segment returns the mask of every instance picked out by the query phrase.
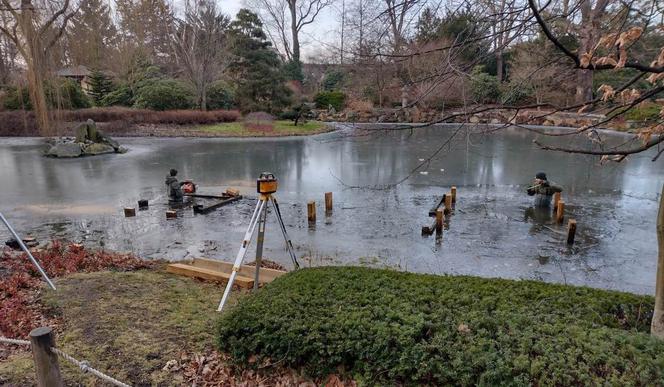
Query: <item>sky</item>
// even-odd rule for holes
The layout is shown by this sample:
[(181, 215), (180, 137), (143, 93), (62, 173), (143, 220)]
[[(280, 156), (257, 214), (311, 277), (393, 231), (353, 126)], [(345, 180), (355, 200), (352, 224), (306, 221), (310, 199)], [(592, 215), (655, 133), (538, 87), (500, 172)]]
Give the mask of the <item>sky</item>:
[[(331, 6), (321, 12), (314, 23), (304, 27), (301, 38), (301, 48), (305, 61), (308, 61), (307, 57), (321, 53), (329, 50), (330, 45), (337, 45), (335, 41), (339, 37), (337, 32), (339, 28), (338, 17), (339, 12)], [(240, 9), (247, 6), (245, 0), (218, 0), (217, 3), (224, 13), (233, 18)]]

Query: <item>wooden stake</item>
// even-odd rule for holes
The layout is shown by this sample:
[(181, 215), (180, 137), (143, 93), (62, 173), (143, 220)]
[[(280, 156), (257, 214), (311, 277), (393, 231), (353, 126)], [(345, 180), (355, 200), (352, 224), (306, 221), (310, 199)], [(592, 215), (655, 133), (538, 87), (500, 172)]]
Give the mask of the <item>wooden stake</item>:
[(333, 197), (332, 192), (326, 192), (325, 195), (325, 205), (326, 213), (328, 213), (332, 212), (333, 208)]
[(564, 216), (564, 208), (565, 204), (563, 200), (560, 200), (557, 205), (556, 210), (556, 220), (558, 223), (562, 223)]
[(443, 210), (439, 208), (436, 212), (436, 220), (435, 227), (436, 233), (437, 235), (441, 235), (443, 230)]
[(308, 202), (307, 207), (308, 221), (312, 223), (316, 223), (316, 210), (315, 201), (312, 201)]
[(124, 213), (125, 217), (134, 217), (136, 214), (135, 208), (127, 207), (124, 208)]
[(445, 195), (445, 214), (449, 214), (451, 212), (452, 206), (452, 195), (448, 193), (448, 194)]
[(451, 189), (451, 194), (452, 198), (451, 199), (452, 203), (456, 203), (457, 186), (452, 186)]
[(568, 227), (567, 244), (571, 244), (570, 245), (574, 243), (575, 235), (576, 231), (577, 223), (575, 219), (569, 219), (568, 223)]
[(64, 385), (60, 372), (58, 357), (51, 349), (55, 344), (54, 336), (52, 328), (48, 327), (40, 327), (33, 330), (29, 334), (35, 367), (37, 383), (38, 387), (59, 387)]
[(561, 197), (561, 193), (559, 192), (555, 192), (553, 196), (553, 208), (556, 209), (557, 209), (559, 201), (560, 201)]
[(167, 210), (166, 213), (166, 218), (169, 219), (173, 219), (177, 218), (177, 212), (173, 210)]

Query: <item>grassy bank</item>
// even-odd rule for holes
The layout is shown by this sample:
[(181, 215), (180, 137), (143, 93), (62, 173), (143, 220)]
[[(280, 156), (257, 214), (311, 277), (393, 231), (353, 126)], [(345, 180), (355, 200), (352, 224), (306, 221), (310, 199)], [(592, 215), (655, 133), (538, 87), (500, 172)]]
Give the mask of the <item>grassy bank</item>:
[[(227, 356), (214, 350), (215, 320), (219, 317), (216, 307), (223, 292), (222, 286), (165, 273), (161, 268), (128, 272), (101, 272), (72, 274), (56, 280), (57, 291), (46, 291), (37, 301), (41, 309), (48, 311), (48, 325), (55, 327), (57, 345), (63, 350), (80, 360), (87, 360), (93, 367), (131, 385), (179, 386), (184, 385), (217, 385), (221, 381), (230, 384), (232, 380), (250, 385), (295, 385), (312, 381), (286, 368), (272, 367), (259, 371), (236, 369)], [(21, 386), (34, 385), (34, 365), (29, 351), (14, 351), (7, 359), (0, 358), (0, 385)], [(66, 385), (103, 385), (93, 376), (82, 372), (61, 358), (60, 365)], [(231, 305), (242, 292), (235, 290), (231, 295)], [(22, 339), (26, 335), (11, 335)]]
[(325, 123), (316, 121), (308, 121), (305, 123), (299, 123), (296, 127), (292, 121), (279, 120), (271, 123), (271, 128), (264, 128), (254, 129), (242, 122), (228, 122), (200, 127), (199, 130), (206, 132), (206, 133), (221, 136), (240, 136), (244, 137), (261, 136), (281, 136), (308, 135), (321, 133), (329, 130)]
[[(162, 369), (169, 360), (178, 359), (185, 351), (200, 352), (211, 342), (215, 315), (214, 306), (218, 300), (220, 292), (218, 287), (155, 271), (142, 270), (135, 272), (103, 272), (71, 275), (55, 282), (59, 290), (47, 292), (41, 301), (62, 321), (58, 328), (57, 345), (75, 357), (88, 360), (95, 367), (119, 379), (134, 384), (152, 384), (182, 381), (182, 375), (174, 375)], [(29, 385), (35, 382), (33, 365), (29, 352), (11, 357), (0, 365), (0, 381), (16, 385)], [(60, 361), (66, 385), (86, 384), (96, 379), (82, 373), (68, 363)]]
[(664, 343), (647, 334), (653, 307), (652, 297), (537, 282), (423, 275), (362, 268), (328, 268), (302, 270), (280, 278), (258, 293), (242, 300), (239, 305), (223, 316), (218, 326), (218, 345), (222, 351), (227, 351), (241, 364), (278, 361), (292, 367), (302, 367), (314, 376), (340, 369), (366, 384), (494, 385), (664, 385)]

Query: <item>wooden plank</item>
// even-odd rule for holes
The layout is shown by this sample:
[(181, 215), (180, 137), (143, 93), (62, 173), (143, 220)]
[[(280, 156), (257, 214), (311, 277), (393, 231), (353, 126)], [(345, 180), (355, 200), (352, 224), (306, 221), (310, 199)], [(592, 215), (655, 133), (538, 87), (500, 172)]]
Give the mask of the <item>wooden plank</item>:
[(219, 202), (206, 207), (205, 206), (197, 205), (193, 207), (194, 211), (194, 213), (205, 214), (210, 212), (216, 209), (231, 203), (239, 200), (242, 199), (242, 196), (235, 196), (233, 197), (229, 197), (226, 199)]
[[(167, 272), (180, 275), (225, 283), (227, 283), (230, 276), (231, 271), (226, 272), (222, 272), (185, 264), (169, 264), (167, 267)], [(249, 289), (253, 287), (253, 279), (242, 276), (238, 273), (233, 283), (241, 287)]]
[(224, 193), (221, 195), (198, 194), (191, 193), (185, 193), (184, 196), (192, 197), (196, 198), (215, 199), (227, 199), (231, 197), (233, 196), (228, 194)]
[[(221, 272), (231, 272), (233, 265), (232, 263), (223, 261), (203, 258), (195, 258), (192, 263), (193, 266)], [(261, 267), (259, 282), (262, 283), (270, 282), (276, 278), (287, 273), (286, 271), (272, 269)], [(254, 274), (255, 270), (254, 266), (241, 265), (238, 275), (240, 275), (251, 278)]]

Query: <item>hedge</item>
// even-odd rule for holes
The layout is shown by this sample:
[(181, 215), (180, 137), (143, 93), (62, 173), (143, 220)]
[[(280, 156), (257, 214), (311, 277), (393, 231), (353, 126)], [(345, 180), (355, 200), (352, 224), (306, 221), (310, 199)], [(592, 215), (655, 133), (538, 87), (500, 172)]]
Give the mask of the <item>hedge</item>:
[(322, 109), (328, 109), (330, 105), (337, 111), (341, 110), (345, 107), (346, 96), (343, 92), (337, 91), (326, 91), (318, 93), (314, 97), (314, 101), (317, 108)]
[(327, 267), (301, 270), (279, 278), (223, 314), (217, 328), (219, 349), (230, 354), (239, 365), (247, 366), (278, 362), (320, 377), (342, 370), (364, 384), (376, 385), (413, 384), (442, 385), (664, 385), (664, 343), (647, 334), (653, 307), (653, 297), (529, 281), (517, 281), (459, 276), (435, 276), (353, 267)]

